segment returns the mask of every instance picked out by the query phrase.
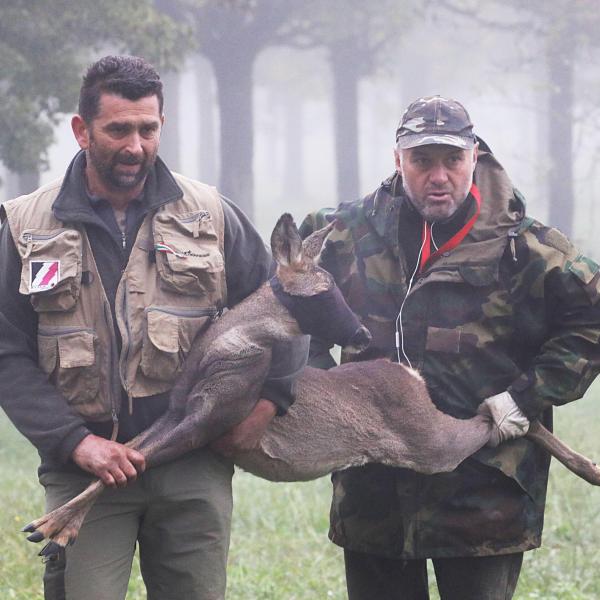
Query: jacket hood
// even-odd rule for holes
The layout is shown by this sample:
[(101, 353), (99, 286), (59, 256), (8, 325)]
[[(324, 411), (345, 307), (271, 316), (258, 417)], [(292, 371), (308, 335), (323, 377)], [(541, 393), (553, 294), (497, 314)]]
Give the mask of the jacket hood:
[[(480, 191), (482, 200), (480, 214), (472, 229), (462, 243), (447, 256), (440, 258), (431, 265), (435, 270), (445, 266), (460, 265), (460, 271), (465, 271), (469, 265), (497, 264), (506, 246), (509, 236), (517, 235), (525, 214), (525, 205), (522, 197), (515, 189), (504, 168), (488, 150), (480, 150), (474, 177), (475, 182)], [(409, 201), (403, 192), (401, 176), (397, 172), (383, 182), (377, 190), (363, 200), (366, 219), (397, 257), (400, 253), (398, 235), (400, 206)]]

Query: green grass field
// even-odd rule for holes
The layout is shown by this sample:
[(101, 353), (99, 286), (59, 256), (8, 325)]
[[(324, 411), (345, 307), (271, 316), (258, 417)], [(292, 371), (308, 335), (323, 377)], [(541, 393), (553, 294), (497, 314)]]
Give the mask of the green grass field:
[[(330, 483), (327, 478), (303, 484), (272, 484), (239, 472), (234, 479), (235, 506), (229, 567), (228, 600), (341, 600), (346, 598), (341, 551), (327, 540)], [(515, 598), (553, 600), (592, 600), (600, 598), (600, 490), (578, 479), (557, 463), (552, 466), (543, 548), (528, 554)], [(42, 597), (41, 582), (42, 565), (36, 554), (38, 547), (28, 543), (19, 529), (33, 518), (42, 514), (42, 492), (36, 480), (37, 455), (2, 414), (0, 418), (0, 525), (4, 541), (0, 559), (0, 599), (35, 600)], [(570, 446), (591, 457), (600, 457), (600, 423), (597, 415), (600, 402), (600, 385), (596, 385), (583, 400), (555, 411), (556, 431)], [(127, 600), (144, 600), (145, 594), (138, 568), (135, 564)], [(432, 582), (432, 599), (438, 598)]]

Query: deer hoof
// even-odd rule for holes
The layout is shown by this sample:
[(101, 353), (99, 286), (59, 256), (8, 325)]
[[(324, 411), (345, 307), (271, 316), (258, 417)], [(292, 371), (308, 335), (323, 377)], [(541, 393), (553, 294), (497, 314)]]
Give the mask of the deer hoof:
[(43, 540), (45, 537), (41, 532), (33, 530), (35, 531), (29, 535), (26, 539), (31, 542), (37, 543)]
[(38, 554), (38, 556), (44, 557), (46, 559), (50, 559), (55, 557), (59, 554), (63, 547), (55, 542), (50, 542), (46, 544)]
[(32, 522), (25, 526), (21, 529), (21, 532), (24, 532), (31, 533), (35, 531), (36, 531), (36, 529)]

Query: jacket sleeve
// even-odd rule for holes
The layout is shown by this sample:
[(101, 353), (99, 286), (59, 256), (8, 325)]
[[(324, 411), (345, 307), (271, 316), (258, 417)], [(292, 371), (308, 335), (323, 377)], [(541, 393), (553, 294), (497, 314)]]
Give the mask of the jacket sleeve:
[[(252, 293), (265, 282), (275, 269), (270, 252), (263, 242), (261, 237), (244, 213), (226, 198), (222, 198), (223, 202), (225, 229), (224, 247), (228, 296), (228, 307), (232, 307)], [(298, 336), (294, 341), (276, 344), (273, 349), (273, 360), (262, 391), (262, 397), (271, 401), (277, 406), (277, 415), (283, 415), (294, 401), (294, 382), (306, 364), (308, 352), (308, 336)]]
[(47, 376), (37, 365), (37, 316), (27, 296), (19, 293), (21, 263), (7, 222), (0, 227), (0, 404), (17, 429), (36, 447), (42, 458), (47, 458), (53, 462), (66, 463), (72, 451), (89, 432), (85, 426), (83, 419), (70, 408), (67, 402), (49, 381)]
[[(543, 244), (531, 252), (527, 272), (520, 275), (521, 286), (513, 293), (538, 297), (529, 304), (530, 319), (540, 319), (539, 327), (544, 329), (545, 335), (527, 370), (511, 384), (508, 390), (528, 418), (534, 419), (546, 408), (553, 405), (561, 405), (580, 398), (600, 371), (600, 268), (595, 262), (575, 251), (561, 234), (554, 230), (543, 228), (537, 232), (537, 238), (556, 238), (563, 241), (565, 247), (560, 249)], [(530, 309), (537, 305), (537, 310)]]

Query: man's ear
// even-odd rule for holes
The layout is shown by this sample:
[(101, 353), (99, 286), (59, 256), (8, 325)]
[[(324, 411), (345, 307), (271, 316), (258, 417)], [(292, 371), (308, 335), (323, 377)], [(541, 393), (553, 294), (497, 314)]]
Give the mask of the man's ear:
[(87, 124), (81, 116), (77, 114), (72, 117), (71, 124), (72, 130), (75, 138), (78, 144), (82, 150), (87, 150), (89, 147), (89, 129)]
[(399, 150), (396, 148), (394, 148), (394, 156), (396, 171), (399, 172), (401, 171), (401, 158)]
[(473, 159), (473, 171), (474, 171), (476, 166), (478, 157), (478, 152), (479, 144), (478, 142), (474, 145), (472, 157)]

